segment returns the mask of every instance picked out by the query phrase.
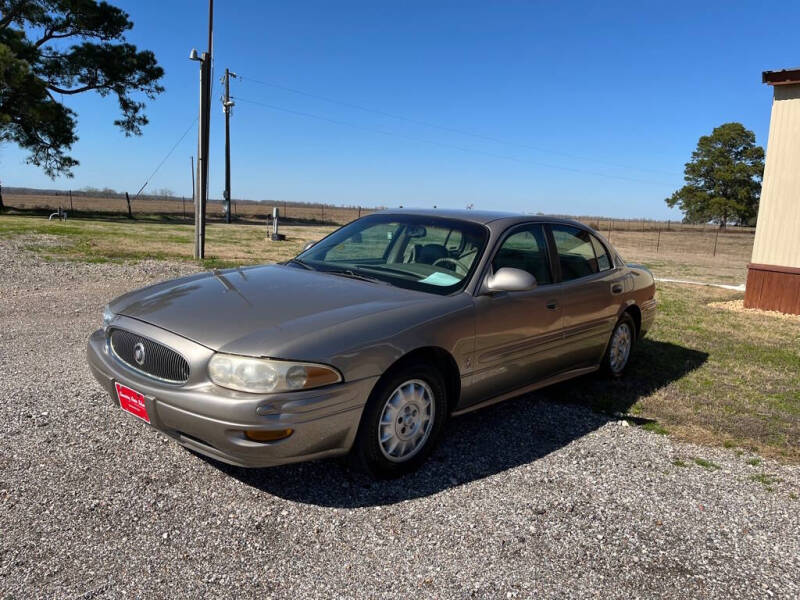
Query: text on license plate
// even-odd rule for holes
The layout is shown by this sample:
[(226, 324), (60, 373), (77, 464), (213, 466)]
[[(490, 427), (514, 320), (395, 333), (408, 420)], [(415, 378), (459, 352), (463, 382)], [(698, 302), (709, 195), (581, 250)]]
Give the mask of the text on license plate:
[(116, 392), (122, 409), (145, 421), (150, 424), (150, 419), (146, 407), (144, 395), (115, 381)]

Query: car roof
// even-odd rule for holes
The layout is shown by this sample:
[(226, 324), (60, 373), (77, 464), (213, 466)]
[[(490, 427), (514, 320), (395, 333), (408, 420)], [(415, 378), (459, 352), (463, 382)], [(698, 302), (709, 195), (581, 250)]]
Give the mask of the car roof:
[(398, 209), (387, 209), (377, 212), (379, 214), (415, 215), (456, 219), (485, 225), (497, 221), (504, 221), (504, 225), (508, 226), (520, 222), (535, 222), (564, 223), (585, 227), (584, 225), (571, 219), (545, 215), (534, 215), (511, 212), (457, 209), (424, 209), (400, 208)]

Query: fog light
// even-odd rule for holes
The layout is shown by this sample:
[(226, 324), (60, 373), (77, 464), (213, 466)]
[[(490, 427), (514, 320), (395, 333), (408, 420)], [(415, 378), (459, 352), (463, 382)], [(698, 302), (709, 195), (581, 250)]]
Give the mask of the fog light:
[(244, 432), (246, 437), (252, 441), (261, 442), (271, 442), (287, 438), (293, 433), (293, 429), (274, 430), (249, 430)]

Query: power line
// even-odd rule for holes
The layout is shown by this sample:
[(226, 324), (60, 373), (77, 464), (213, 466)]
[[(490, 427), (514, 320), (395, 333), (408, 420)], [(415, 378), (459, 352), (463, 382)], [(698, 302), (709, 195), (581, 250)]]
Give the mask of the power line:
[(545, 148), (461, 129), (420, 120), (389, 112), (313, 93), (271, 82), (264, 81), (240, 75), (240, 79), (269, 87), (347, 107), (426, 127), (458, 134), (496, 143), (515, 146), (549, 154), (553, 154), (575, 159), (585, 160), (612, 167), (673, 176), (679, 174), (672, 172), (618, 164), (591, 157)]
[(641, 179), (593, 171), (541, 162), (509, 155), (495, 153), (448, 143), (436, 141), (381, 129), (368, 127), (315, 114), (239, 97), (231, 97), (241, 102), (274, 110), (327, 122), (356, 129), (404, 139), (458, 150), (467, 153), (473, 153), (512, 161), (522, 164), (530, 164), (547, 168), (608, 178), (648, 184), (669, 186), (674, 184), (666, 182)]
[(172, 147), (154, 170), (146, 180), (134, 197), (133, 199), (136, 199), (148, 184), (152, 178), (171, 155), (193, 127), (199, 117), (195, 117), (192, 122), (186, 130)]

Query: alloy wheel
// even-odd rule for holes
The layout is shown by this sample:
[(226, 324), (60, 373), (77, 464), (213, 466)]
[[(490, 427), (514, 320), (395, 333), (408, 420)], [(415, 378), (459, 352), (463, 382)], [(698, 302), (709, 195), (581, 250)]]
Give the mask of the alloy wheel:
[(435, 410), (435, 397), (429, 385), (420, 379), (413, 379), (400, 384), (389, 396), (382, 410), (378, 430), (379, 447), (384, 457), (393, 462), (405, 462), (414, 456), (423, 448), (431, 433), (433, 427)]
[(632, 332), (629, 324), (623, 322), (618, 325), (613, 334), (610, 345), (609, 358), (609, 366), (614, 373), (620, 373), (625, 367), (629, 358), (632, 345)]

